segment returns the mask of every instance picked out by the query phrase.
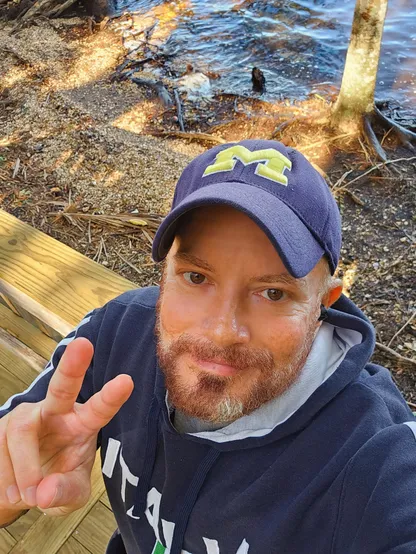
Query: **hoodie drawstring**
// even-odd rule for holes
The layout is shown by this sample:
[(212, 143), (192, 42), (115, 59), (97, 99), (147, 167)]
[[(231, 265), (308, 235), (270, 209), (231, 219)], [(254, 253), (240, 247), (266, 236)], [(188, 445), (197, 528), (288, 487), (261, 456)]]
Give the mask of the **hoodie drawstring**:
[(214, 449), (210, 449), (196, 471), (183, 500), (175, 518), (175, 527), (170, 550), (170, 554), (181, 554), (184, 537), (188, 523), (189, 518), (203, 484), (210, 470), (220, 455), (220, 451)]

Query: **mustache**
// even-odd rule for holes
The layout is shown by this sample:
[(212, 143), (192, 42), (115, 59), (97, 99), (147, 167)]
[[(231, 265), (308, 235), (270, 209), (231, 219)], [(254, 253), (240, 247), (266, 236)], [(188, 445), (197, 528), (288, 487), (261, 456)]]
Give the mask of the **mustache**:
[(197, 359), (207, 360), (232, 366), (239, 370), (246, 370), (255, 368), (259, 368), (263, 371), (271, 371), (275, 364), (272, 354), (268, 350), (250, 348), (239, 345), (232, 345), (228, 347), (220, 347), (203, 338), (191, 336), (187, 334), (183, 334), (169, 344), (168, 348), (169, 352), (169, 357), (175, 358), (180, 355), (185, 354), (190, 354)]

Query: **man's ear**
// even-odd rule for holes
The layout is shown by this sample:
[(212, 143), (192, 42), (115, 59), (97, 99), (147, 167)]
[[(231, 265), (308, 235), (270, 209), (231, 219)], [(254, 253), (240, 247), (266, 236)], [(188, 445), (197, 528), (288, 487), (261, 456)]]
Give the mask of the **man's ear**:
[(333, 279), (330, 286), (328, 291), (324, 295), (322, 299), (322, 303), (327, 309), (339, 299), (342, 293), (343, 289), (343, 285), (342, 280), (338, 279)]

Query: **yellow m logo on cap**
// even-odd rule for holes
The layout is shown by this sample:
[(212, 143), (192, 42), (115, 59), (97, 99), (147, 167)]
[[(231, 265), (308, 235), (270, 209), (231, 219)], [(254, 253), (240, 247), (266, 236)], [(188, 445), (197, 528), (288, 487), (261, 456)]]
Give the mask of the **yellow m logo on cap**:
[(283, 185), (287, 186), (288, 182), (287, 177), (283, 174), (286, 168), (289, 172), (292, 167), (292, 162), (279, 151), (272, 148), (254, 151), (251, 151), (241, 145), (236, 145), (222, 151), (217, 155), (214, 164), (208, 166), (204, 172), (203, 177), (215, 173), (233, 170), (238, 160), (245, 165), (256, 163), (257, 165), (255, 172), (258, 175)]

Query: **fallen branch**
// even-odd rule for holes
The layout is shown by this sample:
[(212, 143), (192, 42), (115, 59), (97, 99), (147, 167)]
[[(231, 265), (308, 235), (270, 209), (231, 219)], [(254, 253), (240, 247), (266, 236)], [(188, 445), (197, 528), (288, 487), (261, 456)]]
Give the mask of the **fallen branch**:
[(384, 351), (393, 356), (406, 363), (408, 363), (412, 364), (416, 366), (416, 360), (402, 356), (392, 349), (376, 341), (376, 345), (379, 349)]
[(147, 133), (153, 136), (183, 138), (183, 139), (200, 141), (205, 142), (209, 142), (215, 144), (224, 144), (228, 141), (220, 137), (216, 137), (205, 133), (193, 133), (177, 131), (148, 131)]
[(70, 221), (73, 219), (81, 219), (102, 224), (106, 224), (117, 227), (126, 227), (138, 230), (140, 228), (147, 227), (156, 230), (160, 224), (163, 216), (155, 215), (125, 214), (109, 215), (91, 214), (64, 211), (60, 212), (51, 212), (46, 215), (50, 216), (54, 216), (59, 218), (63, 217)]
[(64, 3), (56, 6), (47, 13), (46, 12), (46, 17), (58, 17), (66, 10), (74, 4), (77, 0), (66, 0)]
[(21, 13), (18, 17), (22, 22), (32, 18), (39, 15), (40, 13), (49, 11), (53, 6), (57, 0), (38, 0), (26, 11)]
[(177, 90), (177, 89), (174, 90), (174, 94), (177, 110), (179, 127), (181, 132), (185, 132), (182, 110), (179, 94)]

